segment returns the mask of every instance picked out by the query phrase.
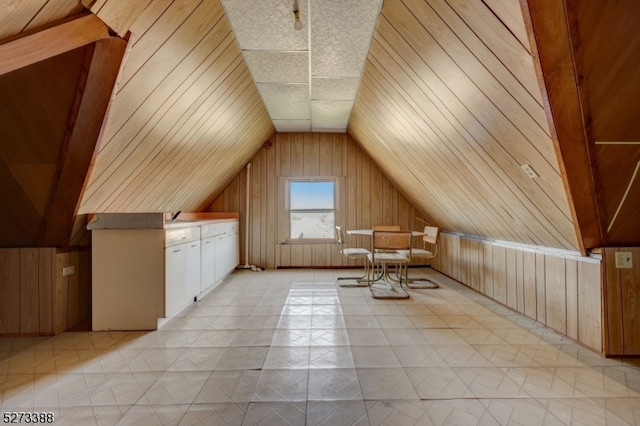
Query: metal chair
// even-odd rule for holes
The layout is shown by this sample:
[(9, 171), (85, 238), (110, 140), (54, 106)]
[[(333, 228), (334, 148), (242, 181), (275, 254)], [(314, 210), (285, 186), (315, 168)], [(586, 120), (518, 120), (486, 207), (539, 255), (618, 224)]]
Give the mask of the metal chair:
[[(344, 237), (343, 232), (340, 226), (335, 226), (336, 238), (340, 253), (348, 259), (365, 259), (365, 270), (364, 275), (357, 277), (337, 277), (337, 284), (342, 287), (363, 287), (367, 286), (366, 280), (369, 273), (369, 265), (366, 257), (370, 254), (370, 251), (364, 248), (344, 248)], [(352, 281), (348, 283), (344, 282), (340, 283), (347, 280)]]
[[(374, 230), (372, 237), (372, 245), (373, 249), (368, 256), (370, 272), (380, 267), (380, 272), (378, 275), (372, 274), (367, 275), (367, 284), (373, 298), (401, 299), (410, 298), (403, 286), (403, 282), (406, 282), (409, 261), (410, 257), (398, 253), (398, 250), (411, 250), (412, 231), (378, 231)], [(395, 265), (399, 286), (395, 286), (389, 276), (389, 265)], [(384, 289), (376, 285), (377, 283), (384, 284)]]
[[(420, 259), (429, 260), (437, 257), (439, 248), (439, 228), (434, 226), (424, 226), (424, 234), (422, 238), (423, 244), (423, 248), (414, 248), (411, 250), (398, 250), (397, 252), (407, 257), (410, 261), (414, 259)], [(411, 289), (421, 289), (438, 288), (438, 284), (428, 279), (422, 279), (418, 280), (412, 279), (407, 279), (406, 286)]]

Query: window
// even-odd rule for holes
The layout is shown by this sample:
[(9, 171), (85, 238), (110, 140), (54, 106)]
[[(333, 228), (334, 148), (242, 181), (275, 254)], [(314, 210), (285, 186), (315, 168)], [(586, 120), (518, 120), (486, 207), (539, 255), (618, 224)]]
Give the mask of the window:
[(310, 178), (306, 179), (292, 178), (287, 180), (289, 229), (288, 236), (289, 241), (312, 240), (335, 240), (336, 184), (336, 180), (332, 178)]

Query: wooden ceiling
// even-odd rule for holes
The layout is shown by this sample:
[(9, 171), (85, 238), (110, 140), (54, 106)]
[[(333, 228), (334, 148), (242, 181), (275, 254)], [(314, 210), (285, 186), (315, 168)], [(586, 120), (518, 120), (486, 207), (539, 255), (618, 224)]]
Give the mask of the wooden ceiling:
[(120, 1), (94, 2), (90, 9), (121, 34), (131, 30), (130, 51), (118, 85), (91, 176), (80, 209), (80, 213), (104, 212), (195, 211), (204, 209), (220, 185), (229, 181), (275, 131), (243, 59), (219, 1), (168, 1), (138, 2), (129, 6)]
[[(578, 245), (544, 109), (522, 17), (510, 20), (511, 27), (504, 26), (497, 12), (518, 17), (519, 2), (509, 2), (495, 12), (483, 1), (406, 0), (402, 2), (385, 2), (368, 59), (349, 130), (380, 165), (384, 172), (403, 188), (416, 205), (428, 212), (441, 227), (461, 233), (575, 250)], [(540, 177), (532, 179), (522, 170), (521, 165), (530, 165)]]
[(76, 207), (81, 194), (126, 45), (122, 39), (109, 36), (107, 27), (94, 15), (85, 13), (75, 18), (0, 45), (0, 72), (0, 85), (3, 95), (0, 99), (0, 139), (4, 143), (0, 154), (0, 171), (3, 195), (0, 199), (1, 245), (6, 246), (42, 246), (65, 247), (69, 244), (73, 230)]
[[(640, 76), (636, 54), (640, 40), (632, 26), (639, 16), (633, 0), (621, 0), (603, 14), (597, 6), (572, 0), (555, 0), (553, 5), (567, 5), (569, 20), (549, 8), (542, 12), (524, 0), (385, 0), (347, 131), (407, 198), (444, 230), (528, 244), (580, 251), (600, 245), (640, 244), (638, 205), (640, 199), (638, 103)], [(218, 0), (148, 0), (132, 2), (110, 0), (35, 0), (16, 3), (0, 12), (0, 45), (88, 9), (129, 42), (95, 157), (76, 213), (204, 210), (275, 132)], [(574, 110), (580, 114), (569, 117), (562, 108), (568, 85), (556, 85), (553, 54), (562, 55), (573, 75)], [(544, 37), (543, 16), (555, 26), (565, 25), (566, 35)], [(529, 165), (540, 177), (529, 178), (520, 166)], [(558, 41), (568, 42), (569, 50), (556, 50)], [(623, 144), (600, 144), (595, 142), (627, 142)], [(3, 190), (8, 175), (2, 174)]]
[(640, 245), (640, 119), (640, 54), (640, 39), (637, 35), (637, 26), (640, 21), (640, 9), (637, 2), (626, 0), (612, 3), (605, 8), (591, 2), (575, 2), (574, 26), (579, 30), (577, 35), (581, 41), (582, 59), (582, 82), (586, 95), (583, 101), (591, 118), (590, 138), (595, 142), (594, 159), (599, 187), (600, 206), (606, 245)]

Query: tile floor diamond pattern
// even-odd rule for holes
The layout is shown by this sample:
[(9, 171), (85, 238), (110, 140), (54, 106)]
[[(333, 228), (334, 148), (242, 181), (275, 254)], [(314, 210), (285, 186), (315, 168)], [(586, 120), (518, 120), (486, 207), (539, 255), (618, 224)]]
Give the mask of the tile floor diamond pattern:
[(411, 270), (417, 275), (430, 276), (441, 285), (438, 289), (412, 290), (409, 300), (373, 300), (365, 288), (340, 288), (333, 283), (343, 270), (236, 271), (208, 295), (153, 332), (76, 332), (50, 337), (0, 338), (0, 408), (4, 411), (52, 411), (58, 424), (269, 425), (358, 426), (381, 425), (546, 425), (551, 424), (640, 425), (640, 361), (606, 359), (493, 302), (430, 269)]

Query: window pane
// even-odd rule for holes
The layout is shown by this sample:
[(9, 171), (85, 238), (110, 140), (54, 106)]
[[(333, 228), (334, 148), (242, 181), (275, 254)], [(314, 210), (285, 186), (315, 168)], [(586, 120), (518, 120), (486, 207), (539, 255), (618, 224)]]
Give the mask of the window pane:
[(305, 210), (334, 209), (334, 182), (290, 182), (290, 209), (295, 210)]
[(290, 223), (291, 234), (290, 239), (333, 239), (335, 236), (335, 220), (333, 212), (291, 212)]

